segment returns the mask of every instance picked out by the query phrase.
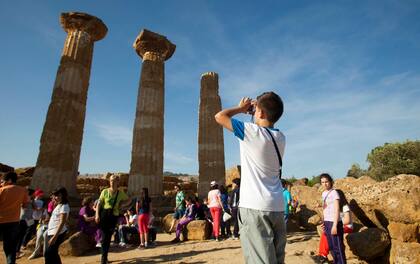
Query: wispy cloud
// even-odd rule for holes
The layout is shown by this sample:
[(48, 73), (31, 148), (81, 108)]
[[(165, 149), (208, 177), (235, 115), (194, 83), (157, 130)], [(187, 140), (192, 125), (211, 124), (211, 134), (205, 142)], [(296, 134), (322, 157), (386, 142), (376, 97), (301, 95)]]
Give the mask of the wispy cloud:
[(102, 137), (107, 142), (110, 144), (117, 146), (124, 146), (131, 145), (132, 139), (132, 129), (129, 128), (124, 126), (112, 124), (100, 124), (96, 123), (94, 125), (100, 137)]

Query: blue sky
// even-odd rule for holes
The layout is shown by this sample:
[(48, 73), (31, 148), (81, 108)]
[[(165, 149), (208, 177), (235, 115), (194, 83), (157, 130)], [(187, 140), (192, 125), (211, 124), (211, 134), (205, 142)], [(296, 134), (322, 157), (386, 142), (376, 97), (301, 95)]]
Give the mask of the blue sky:
[[(132, 47), (135, 38), (143, 28), (165, 35), (177, 46), (174, 56), (165, 63), (165, 170), (195, 174), (198, 170), (197, 152), (199, 91), (201, 74), (210, 70), (218, 73), (223, 108), (236, 105), (243, 96), (255, 97), (263, 91), (272, 90), (281, 95), (285, 104), (285, 113), (277, 126), (284, 132), (287, 141), (284, 162), (284, 176), (309, 177), (325, 171), (337, 178), (344, 176), (352, 163), (360, 163), (364, 168), (367, 154), (376, 146), (389, 142), (420, 139), (420, 1), (262, 1), (163, 1), (93, 1), (1, 1), (0, 6), (0, 87), (2, 107), (0, 114), (0, 162), (17, 167), (36, 165), (40, 139), (66, 34), (59, 24), (60, 12), (76, 11), (85, 12), (103, 19), (109, 30), (107, 36), (95, 44), (80, 165), (81, 174), (111, 171), (128, 171), (131, 159), (131, 142), (141, 65), (141, 61)], [(232, 134), (225, 132), (225, 155), (227, 169), (239, 163), (238, 143)], [(249, 115), (239, 119), (249, 120)]]

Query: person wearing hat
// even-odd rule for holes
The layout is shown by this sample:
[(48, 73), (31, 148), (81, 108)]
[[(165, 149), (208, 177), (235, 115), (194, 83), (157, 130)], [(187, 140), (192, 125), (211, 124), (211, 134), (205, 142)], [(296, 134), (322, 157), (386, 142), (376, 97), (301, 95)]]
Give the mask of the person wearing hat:
[(219, 230), (223, 206), (221, 200), (221, 194), (218, 188), (218, 185), (216, 181), (212, 181), (210, 184), (210, 190), (208, 194), (208, 205), (213, 221), (213, 235), (216, 241), (219, 241)]
[(35, 190), (34, 194), (34, 198), (33, 205), (34, 205), (33, 212), (33, 217), (35, 224), (35, 228), (38, 226), (39, 222), (42, 217), (44, 209), (43, 206), (44, 206), (44, 202), (42, 199), (44, 192), (40, 189), (39, 188)]

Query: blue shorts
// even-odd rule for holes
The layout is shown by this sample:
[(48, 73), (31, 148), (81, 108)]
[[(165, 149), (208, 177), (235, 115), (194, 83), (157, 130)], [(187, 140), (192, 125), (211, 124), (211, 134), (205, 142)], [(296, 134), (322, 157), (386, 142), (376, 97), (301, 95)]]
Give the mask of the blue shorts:
[(175, 213), (173, 215), (174, 219), (179, 219), (184, 215), (185, 211), (184, 209), (176, 209)]

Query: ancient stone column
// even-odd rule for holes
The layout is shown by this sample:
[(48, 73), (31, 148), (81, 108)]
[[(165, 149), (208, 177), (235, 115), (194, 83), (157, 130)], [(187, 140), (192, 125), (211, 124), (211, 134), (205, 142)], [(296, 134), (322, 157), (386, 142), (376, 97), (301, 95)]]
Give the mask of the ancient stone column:
[(201, 84), (199, 110), (199, 123), (198, 144), (199, 166), (199, 174), (198, 195), (203, 198), (206, 197), (210, 187), (210, 182), (214, 180), (219, 184), (225, 184), (225, 168), (224, 151), (223, 128), (217, 124), (214, 118), (215, 114), (221, 110), (221, 100), (218, 94), (219, 87), (218, 84), (218, 74), (213, 72), (203, 73), (201, 77)]
[(59, 186), (66, 187), (70, 196), (77, 197), (76, 185), (83, 134), (87, 98), (94, 42), (103, 39), (107, 32), (107, 28), (101, 20), (85, 13), (72, 12), (70, 13), (62, 13), (60, 20), (62, 26), (68, 34), (65, 42), (59, 67), (57, 73), (51, 100), (41, 138), (40, 148), (35, 171), (30, 186), (34, 188), (41, 188), (47, 194)]
[(133, 46), (139, 56), (143, 59), (137, 103), (136, 115), (133, 134), (132, 151), (132, 156), (129, 179), (128, 189), (129, 195), (139, 195), (142, 187), (148, 187), (150, 195), (159, 195), (163, 193), (163, 161), (164, 139), (164, 62), (172, 56), (175, 50), (176, 46), (165, 37), (156, 33), (147, 30), (143, 30), (136, 39)]

